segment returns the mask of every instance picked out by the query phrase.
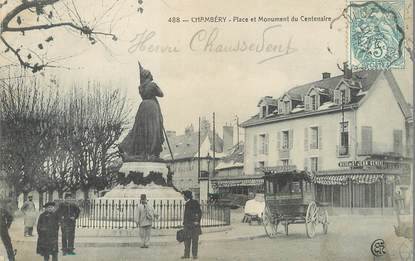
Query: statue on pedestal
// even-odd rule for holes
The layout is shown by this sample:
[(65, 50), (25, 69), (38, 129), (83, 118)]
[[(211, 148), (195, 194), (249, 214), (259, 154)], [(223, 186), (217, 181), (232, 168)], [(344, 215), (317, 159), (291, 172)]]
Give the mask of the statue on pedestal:
[(163, 93), (157, 84), (153, 80), (151, 72), (143, 68), (139, 62), (140, 84), (139, 91), (142, 101), (137, 112), (132, 130), (128, 134), (119, 147), (122, 157), (124, 162), (135, 161), (143, 161), (158, 162), (162, 160), (159, 157), (162, 150), (162, 145), (164, 142), (163, 123), (163, 119), (159, 103), (158, 102), (157, 97), (164, 97)]

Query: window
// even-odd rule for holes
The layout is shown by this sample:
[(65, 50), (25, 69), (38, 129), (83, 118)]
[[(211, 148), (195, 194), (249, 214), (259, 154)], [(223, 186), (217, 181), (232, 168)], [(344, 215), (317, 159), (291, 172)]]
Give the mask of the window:
[(265, 134), (261, 134), (259, 135), (260, 141), (259, 154), (267, 154), (268, 152), (268, 146), (267, 135)]
[(290, 105), (290, 101), (285, 101), (284, 104), (284, 110), (286, 114), (290, 113), (291, 111)]
[(340, 156), (344, 155), (348, 155), (349, 151), (349, 137), (348, 126), (348, 122), (341, 122), (340, 125), (340, 141), (339, 154)]
[(289, 143), (290, 145), (289, 136), (289, 131), (282, 131), (282, 149), (289, 149)]
[(311, 97), (310, 95), (310, 102), (311, 110), (317, 110), (317, 97), (316, 95), (312, 95)]
[(288, 166), (289, 164), (289, 160), (287, 159), (283, 160), (281, 160), (282, 167), (283, 166)]
[(311, 171), (318, 171), (318, 158), (316, 157), (311, 157), (310, 159)]
[(311, 127), (311, 137), (310, 148), (313, 149), (318, 149), (319, 147), (319, 131), (318, 127)]
[(259, 161), (257, 166), (259, 167), (257, 168), (264, 168), (265, 166), (265, 162), (263, 161)]

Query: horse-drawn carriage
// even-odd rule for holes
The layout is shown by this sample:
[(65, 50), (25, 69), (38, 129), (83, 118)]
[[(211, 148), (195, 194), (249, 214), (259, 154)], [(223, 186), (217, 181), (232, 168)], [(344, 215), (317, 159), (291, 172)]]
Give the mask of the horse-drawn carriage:
[(324, 207), (326, 204), (315, 201), (315, 193), (314, 184), (312, 181), (312, 173), (303, 171), (298, 171), (294, 168), (286, 168), (279, 169), (271, 168), (264, 168), (265, 205), (265, 210), (263, 216), (263, 223), (266, 234), (270, 237), (276, 237), (278, 226), (280, 225), (284, 226), (286, 235), (288, 235), (288, 228), (290, 224), (305, 224), (306, 233), (309, 238), (314, 237), (317, 225), (322, 223), (323, 233), (326, 234), (328, 230), (328, 214)]

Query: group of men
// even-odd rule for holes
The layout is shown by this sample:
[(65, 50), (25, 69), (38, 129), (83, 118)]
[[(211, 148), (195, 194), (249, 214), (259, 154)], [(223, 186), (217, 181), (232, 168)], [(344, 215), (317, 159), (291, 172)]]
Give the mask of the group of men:
[[(49, 261), (51, 256), (53, 261), (58, 261), (58, 239), (59, 227), (61, 227), (62, 235), (62, 247), (63, 255), (75, 255), (74, 250), (75, 224), (80, 212), (79, 207), (71, 200), (72, 196), (67, 194), (63, 203), (57, 204), (54, 202), (49, 202), (44, 205), (45, 211), (39, 217), (37, 224), (38, 241), (37, 242), (37, 253), (44, 257), (44, 261)], [(202, 213), (199, 202), (193, 199), (192, 193), (188, 190), (183, 192), (185, 204), (183, 223), (183, 229), (185, 234), (184, 245), (184, 255), (180, 258), (185, 259), (190, 258), (190, 251), (194, 260), (198, 258), (198, 247), (199, 235), (202, 234), (200, 221), (201, 222)], [(148, 202), (145, 193), (140, 197), (140, 205), (138, 209), (138, 218), (139, 232), (142, 243), (142, 248), (148, 248), (149, 246), (152, 225), (154, 220), (157, 216), (153, 208)], [(8, 231), (12, 223), (13, 219), (10, 208), (10, 204), (0, 204), (0, 232), (1, 238), (6, 249), (9, 261), (14, 261), (16, 252), (13, 248)], [(32, 236), (33, 227), (36, 222), (36, 217), (32, 212), (37, 211), (33, 202), (33, 197), (30, 196), (21, 209), (25, 216), (25, 225), (24, 236)]]
[[(37, 242), (37, 253), (44, 257), (45, 261), (49, 260), (52, 255), (52, 261), (57, 261), (59, 249), (58, 246), (58, 237), (59, 227), (61, 227), (62, 237), (62, 249), (63, 255), (75, 255), (74, 248), (75, 229), (76, 221), (79, 215), (80, 211), (79, 207), (72, 201), (72, 194), (65, 194), (65, 201), (59, 204), (53, 202), (49, 202), (44, 205), (45, 211), (39, 217), (37, 224), (38, 241)], [(0, 206), (0, 235), (7, 253), (9, 261), (15, 261), (15, 256), (17, 251), (13, 248), (8, 231), (13, 221), (11, 200), (4, 200)], [(33, 236), (33, 229), (36, 223), (37, 216), (36, 213), (36, 208), (33, 202), (33, 197), (29, 196), (27, 201), (23, 205), (21, 210), (24, 215), (24, 236), (28, 237)]]

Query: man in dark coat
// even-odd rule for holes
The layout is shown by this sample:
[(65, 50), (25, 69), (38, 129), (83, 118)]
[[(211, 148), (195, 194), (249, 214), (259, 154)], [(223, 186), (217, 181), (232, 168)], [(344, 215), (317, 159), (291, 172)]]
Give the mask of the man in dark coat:
[(199, 202), (193, 199), (192, 192), (190, 191), (184, 191), (183, 196), (184, 194), (184, 200), (186, 201), (185, 206), (183, 223), (185, 232), (186, 238), (184, 242), (185, 247), (184, 252), (184, 256), (182, 256), (182, 259), (189, 258), (190, 256), (190, 247), (192, 247), (192, 253), (193, 259), (197, 259), (198, 251), (198, 246), (199, 236), (202, 232), (201, 231), (200, 220), (201, 222), (202, 213)]
[(8, 201), (2, 201), (0, 204), (0, 235), (5, 248), (8, 256), (8, 260), (10, 261), (14, 261), (15, 259), (15, 252), (12, 245), (10, 236), (8, 231), (11, 225), (13, 220), (13, 216), (10, 214), (10, 210), (9, 209), (10, 205)]
[(38, 238), (37, 245), (37, 253), (43, 256), (45, 261), (49, 261), (50, 254), (52, 256), (52, 261), (58, 261), (58, 254), (59, 250), (58, 245), (59, 218), (59, 214), (55, 210), (55, 202), (49, 202), (44, 205), (45, 210), (39, 217), (37, 227)]
[(62, 247), (63, 255), (75, 255), (74, 248), (75, 230), (76, 224), (76, 220), (79, 216), (80, 210), (72, 198), (72, 195), (68, 193), (65, 196), (65, 202), (62, 203), (59, 208), (58, 211), (61, 218), (60, 222), (62, 235)]

